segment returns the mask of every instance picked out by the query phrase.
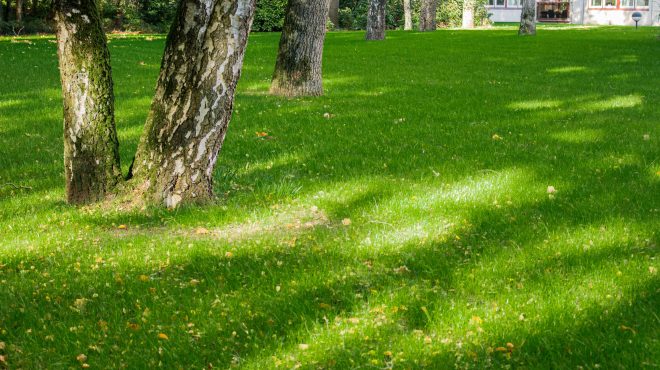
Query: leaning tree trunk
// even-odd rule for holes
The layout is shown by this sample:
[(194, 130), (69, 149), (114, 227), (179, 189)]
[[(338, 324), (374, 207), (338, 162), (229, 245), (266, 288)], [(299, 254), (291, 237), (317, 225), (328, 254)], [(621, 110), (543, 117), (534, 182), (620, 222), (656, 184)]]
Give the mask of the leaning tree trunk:
[(420, 31), (435, 31), (436, 29), (437, 0), (422, 0), (420, 8), (420, 22), (419, 27)]
[(121, 180), (118, 144), (114, 119), (114, 97), (109, 54), (99, 15), (94, 0), (58, 0), (55, 4), (55, 15), (57, 30), (59, 63), (62, 87), (64, 115), (64, 158), (67, 201), (71, 203), (86, 203), (99, 200)]
[(322, 79), (322, 59), (323, 47), (326, 30), (326, 22), (328, 11), (328, 2), (324, 0), (289, 0), (287, 6), (283, 29), (279, 45), (279, 50), (270, 90), (271, 94), (293, 97), (298, 96), (319, 96), (323, 94)]
[(474, 0), (464, 0), (463, 4), (462, 25), (462, 29), (474, 29)]
[(536, 35), (536, 24), (535, 17), (536, 13), (535, 4), (535, 0), (523, 0), (523, 6), (521, 15), (521, 19), (519, 31), (519, 35)]
[(387, 0), (370, 0), (370, 4), (367, 17), (367, 27), (366, 40), (382, 40), (385, 38), (386, 18), (386, 6)]
[(404, 30), (412, 30), (412, 17), (411, 4), (411, 0), (403, 0), (404, 14)]
[(176, 19), (169, 33), (155, 95), (135, 159), (133, 173), (136, 192), (144, 196), (149, 203), (162, 203), (171, 209), (183, 203), (206, 201), (211, 198), (214, 167), (225, 137), (233, 106), (235, 88), (241, 72), (244, 53), (255, 7), (255, 0), (181, 0)]

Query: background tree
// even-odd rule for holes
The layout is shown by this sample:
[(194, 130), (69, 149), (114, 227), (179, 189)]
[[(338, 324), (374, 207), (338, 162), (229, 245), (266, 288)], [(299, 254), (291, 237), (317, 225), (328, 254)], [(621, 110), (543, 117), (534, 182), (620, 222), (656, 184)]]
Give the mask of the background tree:
[(371, 0), (367, 16), (366, 40), (382, 40), (385, 38), (386, 18), (386, 6), (387, 0)]
[(474, 28), (474, 4), (473, 0), (464, 0), (463, 4), (462, 25), (462, 29), (470, 29)]
[(57, 30), (59, 62), (62, 87), (64, 116), (64, 156), (66, 191), (66, 197), (69, 203), (89, 203), (103, 198), (121, 179), (118, 145), (114, 119), (114, 97), (109, 54), (105, 36), (94, 0), (56, 0), (55, 5), (55, 17)]
[(421, 0), (420, 13), (420, 22), (419, 27), (420, 31), (433, 31), (437, 28), (436, 24), (437, 4), (437, 0)]
[(22, 22), (23, 16), (23, 10), (24, 0), (16, 0), (16, 6), (15, 10), (16, 12), (16, 16), (15, 18), (17, 22)]
[(339, 21), (339, 0), (329, 0), (329, 7), (328, 16), (330, 20), (335, 27), (338, 25)]
[(519, 31), (519, 35), (536, 35), (535, 6), (535, 0), (523, 0), (523, 5), (522, 9), (520, 26)]
[(404, 16), (404, 30), (412, 30), (412, 17), (411, 0), (403, 0)]
[(318, 96), (323, 94), (322, 79), (322, 56), (328, 10), (328, 0), (289, 0), (287, 7), (283, 30), (281, 35), (277, 59), (270, 90), (271, 94), (287, 96)]

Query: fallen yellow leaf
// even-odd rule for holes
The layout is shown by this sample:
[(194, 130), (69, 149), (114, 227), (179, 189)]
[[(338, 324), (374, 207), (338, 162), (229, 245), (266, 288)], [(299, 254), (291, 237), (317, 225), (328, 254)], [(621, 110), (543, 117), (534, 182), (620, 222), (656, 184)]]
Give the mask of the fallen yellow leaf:
[(87, 360), (87, 356), (84, 354), (79, 354), (76, 358), (77, 361), (81, 362), (85, 362)]
[(205, 235), (209, 233), (209, 232), (206, 228), (202, 227), (200, 227), (196, 229), (196, 234), (201, 235)]
[(344, 218), (342, 221), (342, 223), (344, 226), (348, 226), (351, 225), (352, 221), (348, 218)]
[(117, 227), (117, 228), (121, 230), (123, 230), (127, 229), (127, 226), (123, 224), (122, 224)]
[(149, 276), (145, 275), (140, 275), (139, 278), (139, 280), (144, 282), (149, 281)]
[(158, 339), (164, 340), (168, 340), (169, 339), (167, 335), (163, 333), (159, 333), (158, 335)]

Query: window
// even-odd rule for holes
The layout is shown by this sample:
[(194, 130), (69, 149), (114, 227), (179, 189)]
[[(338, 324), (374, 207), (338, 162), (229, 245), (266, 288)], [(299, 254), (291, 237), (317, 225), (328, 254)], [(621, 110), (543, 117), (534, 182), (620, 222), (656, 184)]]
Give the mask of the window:
[(507, 6), (510, 7), (522, 7), (521, 0), (508, 0), (507, 2)]
[(644, 9), (648, 9), (649, 5), (649, 0), (590, 0), (590, 8), (604, 8), (627, 9), (637, 9), (641, 8)]
[(489, 6), (500, 7), (504, 7), (505, 5), (505, 0), (488, 0), (488, 4)]

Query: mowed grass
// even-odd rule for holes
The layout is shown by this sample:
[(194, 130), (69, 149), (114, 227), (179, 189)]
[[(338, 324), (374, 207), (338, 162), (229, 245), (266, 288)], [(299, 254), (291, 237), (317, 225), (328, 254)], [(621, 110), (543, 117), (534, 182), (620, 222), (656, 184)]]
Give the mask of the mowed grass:
[[(660, 238), (660, 43), (658, 29), (607, 28), (541, 29), (535, 38), (518, 38), (513, 29), (424, 33), (390, 32), (385, 42), (364, 42), (362, 32), (328, 33), (324, 58), (325, 97), (288, 100), (267, 95), (279, 35), (252, 34), (236, 99), (235, 112), (216, 172), (217, 203), (203, 207), (125, 212), (65, 205), (63, 188), (61, 106), (55, 44), (51, 38), (0, 39), (0, 184), (4, 184), (0, 194), (0, 368), (249, 368), (542, 368), (657, 368), (660, 364), (660, 291), (658, 249)], [(132, 159), (153, 92), (165, 37), (111, 37), (118, 126), (124, 172)]]

